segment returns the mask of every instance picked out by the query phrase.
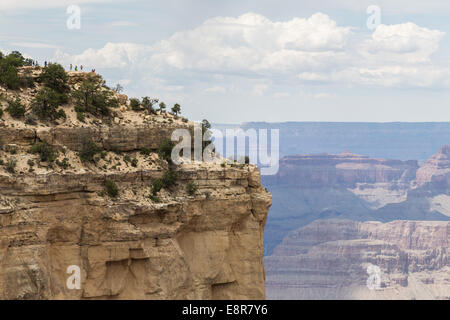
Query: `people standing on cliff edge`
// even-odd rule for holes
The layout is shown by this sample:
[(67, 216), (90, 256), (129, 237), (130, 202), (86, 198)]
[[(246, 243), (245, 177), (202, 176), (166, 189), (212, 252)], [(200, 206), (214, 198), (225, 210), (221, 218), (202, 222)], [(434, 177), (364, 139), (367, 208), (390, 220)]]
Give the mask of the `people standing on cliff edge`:
[(71, 63), (70, 65), (70, 71), (72, 71), (72, 67), (73, 67)]
[(47, 61), (44, 62), (45, 67), (47, 67)]
[(75, 71), (78, 71), (78, 67), (76, 65), (75, 67)]
[(81, 71), (83, 71), (83, 65), (80, 66)]

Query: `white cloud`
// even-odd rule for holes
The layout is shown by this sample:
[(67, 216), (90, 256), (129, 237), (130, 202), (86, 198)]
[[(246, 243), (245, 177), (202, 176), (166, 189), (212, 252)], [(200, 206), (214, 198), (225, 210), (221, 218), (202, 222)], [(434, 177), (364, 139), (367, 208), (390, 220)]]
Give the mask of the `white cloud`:
[(394, 65), (386, 65), (384, 66), (363, 68), (365, 67), (353, 67), (334, 73), (330, 77), (331, 81), (342, 83), (354, 84), (352, 85), (391, 87), (419, 87), (424, 88), (437, 87), (449, 87), (450, 83), (449, 79), (450, 73), (450, 69), (446, 68), (426, 65), (422, 66)]
[(432, 30), (420, 27), (413, 23), (408, 23), (393, 25), (380, 25), (373, 33), (371, 38), (365, 41), (360, 45), (359, 52), (367, 59), (372, 59), (388, 61), (416, 63), (414, 62), (426, 62), (430, 61), (430, 56), (439, 49), (439, 44), (446, 33), (436, 30)]
[(325, 66), (345, 48), (350, 31), (348, 27), (340, 27), (326, 15), (318, 13), (307, 19), (295, 18), (285, 22), (274, 22), (260, 15), (253, 13), (248, 13), (236, 18), (226, 17), (219, 17), (208, 20), (195, 29), (176, 33), (171, 37), (156, 44), (153, 48), (153, 53), (149, 62), (162, 68), (168, 67), (183, 70), (193, 70), (213, 72), (249, 72), (256, 73), (275, 72), (289, 72), (293, 69), (299, 70), (313, 66), (318, 67)]
[(150, 50), (149, 46), (131, 43), (107, 43), (102, 49), (88, 49), (77, 55), (70, 55), (59, 50), (56, 53), (55, 58), (65, 64), (71, 63), (76, 64), (81, 64), (95, 68), (122, 68), (138, 67), (144, 61), (146, 53)]
[(440, 87), (450, 85), (448, 79), (449, 69), (432, 63), (432, 54), (436, 52), (444, 35), (441, 31), (428, 29), (409, 22), (396, 25), (380, 25), (368, 38), (360, 40), (351, 32), (349, 27), (339, 26), (328, 15), (317, 13), (308, 18), (296, 18), (286, 21), (272, 21), (259, 14), (248, 13), (237, 17), (218, 17), (209, 19), (194, 29), (178, 32), (166, 39), (151, 45), (130, 43), (108, 43), (101, 49), (88, 49), (79, 54), (71, 55), (58, 51), (55, 59), (64, 63), (82, 64), (88, 68), (115, 68), (117, 73), (121, 73), (120, 78), (132, 79), (142, 87), (162, 88), (187, 88), (194, 83), (203, 93), (222, 92), (226, 86), (231, 92), (235, 91), (232, 78), (237, 77), (248, 80), (249, 89), (255, 96), (263, 96), (273, 84), (289, 81), (290, 85), (314, 82), (318, 82), (323, 85), (330, 82), (346, 85), (394, 87)]

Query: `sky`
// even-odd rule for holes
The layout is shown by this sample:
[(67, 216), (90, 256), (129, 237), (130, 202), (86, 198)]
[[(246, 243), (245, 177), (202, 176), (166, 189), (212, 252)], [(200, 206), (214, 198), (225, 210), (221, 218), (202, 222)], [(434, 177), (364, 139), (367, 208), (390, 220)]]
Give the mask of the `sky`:
[(313, 1), (287, 0), (166, 0), (162, 1), (82, 0), (0, 0), (0, 51), (7, 52), (17, 50), (39, 61), (59, 62), (67, 69), (70, 63), (84, 66), (85, 70), (96, 69), (112, 87), (119, 82), (129, 97), (156, 97), (170, 105), (180, 103), (184, 117), (194, 120), (206, 119), (216, 123), (307, 121), (417, 122), (430, 121), (450, 121), (450, 65), (448, 59), (450, 52), (450, 2), (442, 0), (382, 0), (376, 1), (354, 0), (317, 0)]

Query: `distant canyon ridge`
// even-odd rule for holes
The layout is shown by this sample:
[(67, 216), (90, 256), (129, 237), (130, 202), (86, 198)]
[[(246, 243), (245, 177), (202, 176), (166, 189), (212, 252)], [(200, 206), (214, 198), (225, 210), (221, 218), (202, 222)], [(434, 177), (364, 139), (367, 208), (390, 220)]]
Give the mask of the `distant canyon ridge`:
[[(450, 260), (447, 253), (450, 233), (450, 146), (446, 145), (425, 162), (380, 159), (354, 154), (348, 151), (338, 154), (305, 155), (287, 156), (280, 160), (280, 169), (277, 175), (263, 177), (263, 183), (273, 195), (273, 206), (270, 212), (265, 235), (265, 254), (267, 294), (269, 298), (342, 299), (390, 298), (409, 299), (450, 299)], [(378, 266), (383, 274), (380, 290), (371, 291), (366, 287), (367, 274), (366, 270), (369, 265)]]
[[(447, 253), (450, 239), (450, 123), (321, 123), (317, 122), (255, 123), (240, 124), (241, 129), (280, 129), (280, 168), (277, 175), (262, 177), (262, 184), (273, 194), (273, 204), (269, 212), (265, 233), (266, 290), (268, 299), (450, 299), (450, 260)], [(366, 282), (369, 276), (367, 269), (371, 264), (380, 268), (380, 289), (370, 291)]]

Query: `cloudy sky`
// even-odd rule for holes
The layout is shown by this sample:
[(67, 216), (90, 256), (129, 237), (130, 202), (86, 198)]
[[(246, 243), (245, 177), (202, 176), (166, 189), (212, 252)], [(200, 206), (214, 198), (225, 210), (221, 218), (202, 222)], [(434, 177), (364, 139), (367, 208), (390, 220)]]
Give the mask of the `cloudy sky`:
[[(0, 51), (18, 50), (40, 61), (56, 61), (67, 67), (69, 63), (82, 64), (89, 70), (94, 68), (103, 75), (110, 86), (120, 82), (129, 96), (157, 96), (168, 104), (181, 103), (183, 115), (195, 120), (208, 119), (213, 122), (232, 123), (257, 121), (450, 121), (450, 37), (450, 2), (442, 0), (382, 0), (376, 1), (354, 0), (319, 0), (311, 1), (289, 0), (166, 0), (162, 1), (82, 0), (0, 0)], [(66, 10), (72, 5), (80, 6), (80, 29), (70, 29), (66, 26), (76, 22)], [(375, 28), (378, 21), (373, 10), (366, 11), (373, 4), (380, 9), (380, 24)]]

